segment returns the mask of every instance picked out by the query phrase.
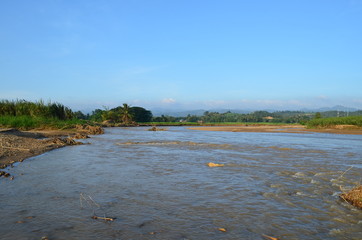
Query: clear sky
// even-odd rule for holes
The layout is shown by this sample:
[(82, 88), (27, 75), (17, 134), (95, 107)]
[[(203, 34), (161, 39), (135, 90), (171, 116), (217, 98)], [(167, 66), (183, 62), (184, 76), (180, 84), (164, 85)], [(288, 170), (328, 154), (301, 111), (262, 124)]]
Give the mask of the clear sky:
[(289, 109), (314, 108), (341, 105), (362, 109), (362, 0), (356, 0), (207, 0), (66, 0), (5, 0), (0, 2), (0, 99), (50, 100), (60, 102), (77, 110), (119, 106), (123, 103), (150, 109), (158, 107), (188, 109), (202, 109), (225, 108), (233, 109), (254, 108), (260, 109), (267, 108)]

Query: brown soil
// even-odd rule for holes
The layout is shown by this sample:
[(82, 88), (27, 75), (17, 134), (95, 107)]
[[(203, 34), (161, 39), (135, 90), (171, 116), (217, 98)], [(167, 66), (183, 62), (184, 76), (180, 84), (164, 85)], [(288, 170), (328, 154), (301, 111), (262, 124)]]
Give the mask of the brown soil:
[(79, 125), (76, 129), (70, 130), (44, 130), (22, 131), (14, 129), (0, 129), (0, 169), (8, 166), (16, 162), (22, 162), (24, 159), (41, 154), (47, 151), (65, 146), (82, 144), (73, 139), (87, 138), (89, 134), (101, 134), (104, 132), (102, 128), (85, 125)]
[(339, 128), (317, 129), (308, 129), (302, 125), (246, 125), (237, 125), (233, 126), (212, 126), (192, 127), (188, 128), (194, 130), (217, 131), (240, 132), (261, 132), (282, 133), (280, 132), (289, 133), (306, 133), (319, 132), (323, 133), (344, 134), (351, 134), (362, 135), (362, 129), (348, 128)]
[(354, 206), (359, 208), (362, 209), (362, 185), (356, 187), (349, 192), (347, 193), (341, 194), (340, 197)]

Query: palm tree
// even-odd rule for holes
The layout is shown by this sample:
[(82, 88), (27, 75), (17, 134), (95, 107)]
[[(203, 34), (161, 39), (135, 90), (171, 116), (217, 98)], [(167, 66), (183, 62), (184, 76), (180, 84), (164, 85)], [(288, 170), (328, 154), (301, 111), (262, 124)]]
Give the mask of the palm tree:
[(130, 111), (130, 106), (124, 102), (123, 107), (121, 107), (121, 113), (120, 118), (121, 116), (121, 121), (125, 124), (129, 124), (132, 120), (132, 115)]

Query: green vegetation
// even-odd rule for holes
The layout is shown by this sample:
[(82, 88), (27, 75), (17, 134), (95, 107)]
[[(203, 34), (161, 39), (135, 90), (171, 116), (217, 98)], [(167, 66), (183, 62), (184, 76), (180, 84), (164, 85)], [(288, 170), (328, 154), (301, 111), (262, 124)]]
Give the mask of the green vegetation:
[(319, 119), (323, 117), (322, 116), (320, 112), (317, 112), (314, 117), (315, 119)]
[(224, 113), (206, 111), (202, 116), (190, 115), (182, 117), (177, 117), (161, 115), (153, 118), (152, 112), (141, 107), (132, 107), (125, 103), (118, 107), (111, 109), (105, 108), (104, 110), (96, 109), (92, 113), (86, 115), (79, 111), (75, 112), (61, 104), (52, 102), (45, 103), (41, 100), (36, 102), (31, 102), (23, 100), (10, 101), (6, 100), (0, 100), (0, 127), (9, 127), (22, 129), (41, 128), (54, 128), (61, 129), (74, 127), (76, 124), (93, 123), (97, 122), (101, 123), (105, 121), (111, 125), (136, 126), (139, 122), (142, 125), (179, 126), (202, 125), (231, 125), (246, 124), (250, 125), (257, 124), (305, 124), (311, 128), (320, 128), (329, 127), (337, 125), (350, 125), (362, 127), (362, 111), (349, 112), (337, 111), (318, 112), (286, 111), (271, 112), (265, 111), (257, 111), (250, 113), (234, 113), (229, 111)]
[(142, 122), (150, 122), (152, 119), (152, 112), (145, 109), (141, 107), (130, 107), (128, 104), (124, 103), (123, 105), (109, 110), (109, 109), (102, 110), (98, 109), (95, 110), (90, 117), (90, 119), (97, 122), (108, 121), (112, 122), (113, 123), (120, 123), (126, 125), (134, 125), (135, 123)]
[(10, 101), (6, 100), (2, 100), (0, 103), (0, 116), (27, 116), (36, 117), (53, 118), (61, 120), (68, 120), (74, 118), (74, 114), (73, 114), (72, 110), (59, 103), (54, 103), (50, 102), (46, 104), (41, 100), (37, 102), (31, 102), (23, 100)]
[[(175, 125), (190, 125), (194, 124), (205, 125), (222, 125), (245, 124), (251, 125), (260, 124), (301, 124), (306, 125), (311, 128), (316, 127), (323, 127), (335, 125), (350, 125), (361, 126), (362, 111), (348, 112), (337, 111), (319, 112), (315, 113), (311, 112), (293, 111), (280, 111), (276, 112), (258, 111), (246, 114), (234, 113), (229, 111), (224, 113), (212, 112), (205, 111), (202, 116), (190, 115), (184, 117), (162, 116), (152, 118), (156, 125), (171, 125), (172, 122)], [(332, 118), (326, 118), (326, 116), (336, 116)], [(350, 117), (340, 117), (348, 115)]]
[(10, 101), (6, 100), (2, 100), (0, 103), (0, 127), (7, 127), (16, 128), (24, 130), (35, 128), (54, 128), (58, 129), (71, 128), (78, 124), (85, 123), (76, 117), (72, 110), (59, 103), (54, 103), (50, 102), (46, 104), (42, 101), (34, 102), (30, 102), (23, 100)]
[(362, 116), (351, 116), (347, 117), (342, 117), (322, 118), (316, 118), (307, 122), (307, 127), (312, 128), (323, 128), (332, 127), (338, 125), (351, 125), (359, 127), (362, 127)]
[(152, 119), (152, 113), (149, 111), (141, 107), (131, 107), (127, 104), (109, 110), (107, 109), (103, 110), (97, 109), (90, 115), (86, 115), (79, 111), (78, 112), (74, 112), (69, 108), (59, 103), (52, 103), (54, 102), (45, 103), (41, 100), (36, 102), (32, 102), (24, 100), (14, 100), (16, 101), (0, 100), (0, 127), (4, 127), (15, 128), (25, 130), (37, 128), (47, 128), (62, 129), (73, 128), (78, 124), (91, 124), (97, 122), (109, 121), (115, 123), (120, 123), (124, 125), (135, 125), (136, 122), (150, 122)]
[(124, 102), (123, 107), (120, 108), (120, 118), (123, 123), (127, 125), (127, 124), (131, 123), (133, 116), (131, 113), (130, 108), (131, 107), (127, 104), (125, 103)]
[(162, 116), (153, 118), (153, 122), (179, 122), (214, 123), (221, 123), (225, 124), (228, 123), (232, 124), (239, 123), (237, 124), (244, 123), (248, 124), (253, 123), (286, 123), (290, 124), (295, 123), (304, 123), (311, 119), (313, 115), (307, 113), (296, 111), (292, 111), (276, 112), (272, 113), (265, 111), (256, 111), (251, 113), (245, 114), (233, 113), (229, 111), (224, 113), (212, 112), (206, 111), (202, 116), (190, 115), (183, 117)]
[(200, 125), (199, 123), (195, 122), (141, 122), (140, 125), (143, 126), (151, 126), (155, 125), (160, 126), (195, 126)]
[(61, 120), (54, 118), (37, 117), (25, 116), (0, 116), (0, 127), (15, 128), (23, 130), (36, 129), (34, 128), (47, 129), (69, 129), (73, 128), (78, 124), (84, 124), (88, 121), (77, 119), (65, 120)]

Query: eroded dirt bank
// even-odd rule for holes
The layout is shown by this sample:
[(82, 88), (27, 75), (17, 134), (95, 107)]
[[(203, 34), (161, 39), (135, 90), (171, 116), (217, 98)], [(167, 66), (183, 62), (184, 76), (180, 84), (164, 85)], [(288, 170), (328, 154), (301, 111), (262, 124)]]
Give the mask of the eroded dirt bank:
[(24, 159), (41, 154), (50, 150), (66, 146), (82, 144), (74, 139), (87, 138), (89, 134), (100, 134), (105, 133), (103, 129), (97, 126), (79, 125), (73, 130), (47, 130), (21, 131), (14, 129), (0, 129), (0, 168), (4, 168), (16, 162), (22, 162)]

